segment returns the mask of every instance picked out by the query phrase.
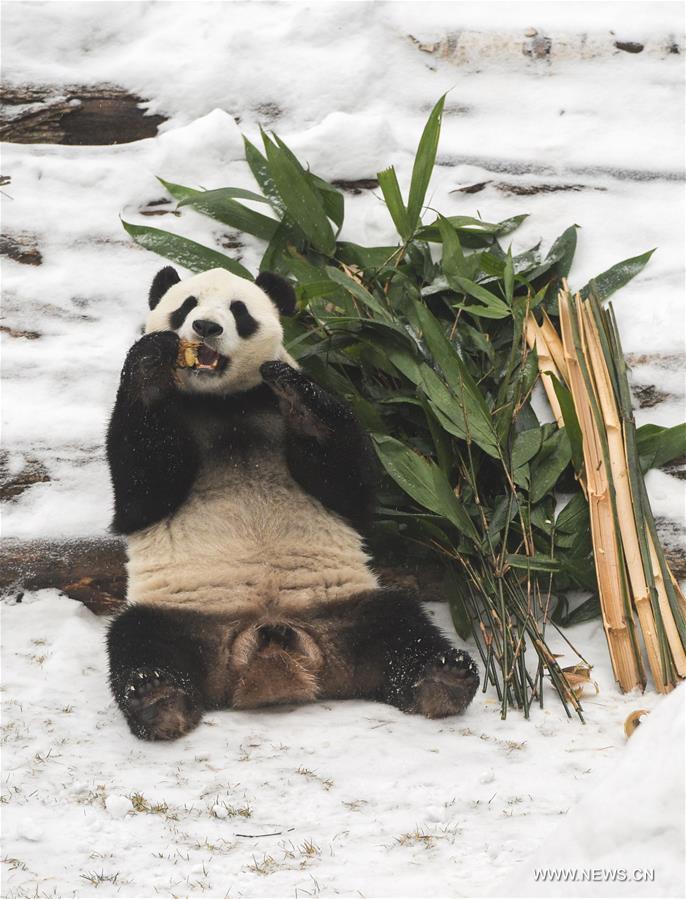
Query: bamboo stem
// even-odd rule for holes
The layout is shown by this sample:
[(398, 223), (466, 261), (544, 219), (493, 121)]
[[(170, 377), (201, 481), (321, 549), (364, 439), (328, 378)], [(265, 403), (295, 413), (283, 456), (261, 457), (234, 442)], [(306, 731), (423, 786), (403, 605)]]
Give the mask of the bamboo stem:
[(561, 409), (554, 388), (551, 374), (562, 380), (561, 372), (556, 364), (553, 354), (541, 328), (537, 323), (533, 314), (529, 313), (526, 323), (526, 339), (529, 347), (536, 350), (541, 380), (558, 427), (562, 429), (565, 425)]
[[(624, 574), (622, 553), (615, 527), (615, 517), (609, 479), (611, 473), (607, 464), (598, 421), (600, 417), (594, 385), (586, 365), (583, 341), (583, 324), (578, 319), (579, 310), (567, 291), (560, 291), (559, 303), (562, 340), (570, 387), (582, 434), (591, 526), (603, 621), (614, 672), (621, 690), (625, 692), (645, 683), (640, 656), (637, 650)], [(626, 613), (627, 605), (629, 609), (629, 620)]]

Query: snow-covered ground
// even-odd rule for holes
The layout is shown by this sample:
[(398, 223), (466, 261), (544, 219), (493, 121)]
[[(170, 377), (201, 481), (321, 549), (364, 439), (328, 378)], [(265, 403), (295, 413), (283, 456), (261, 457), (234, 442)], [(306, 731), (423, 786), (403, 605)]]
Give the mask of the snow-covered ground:
[[(131, 244), (118, 217), (173, 230), (221, 249), (228, 230), (184, 208), (180, 216), (140, 217), (139, 209), (164, 195), (154, 175), (190, 185), (254, 187), (242, 154), (241, 132), (258, 141), (258, 123), (274, 129), (324, 178), (366, 179), (393, 162), (405, 187), (423, 122), (437, 96), (450, 89), (430, 203), (445, 214), (480, 214), (489, 221), (528, 211), (531, 216), (512, 238), (515, 252), (542, 240), (544, 248), (572, 222), (581, 226), (572, 287), (625, 258), (658, 247), (646, 270), (615, 298), (625, 350), (635, 356), (634, 380), (668, 395), (658, 406), (638, 411), (639, 423), (677, 424), (684, 416), (684, 13), (680, 3), (7, 3), (3, 5), (3, 77), (9, 84), (115, 84), (148, 99), (150, 111), (168, 117), (157, 138), (113, 147), (3, 146), (3, 230), (34, 240), (44, 259), (38, 267), (3, 259), (4, 326), (41, 334), (33, 340), (3, 334), (3, 439), (11, 472), (36, 459), (50, 475), (3, 508), (3, 536), (23, 538), (104, 535), (112, 504), (103, 454), (104, 432), (124, 353), (140, 332), (150, 280), (163, 261)], [(5, 607), (3, 801), (6, 861), (2, 893), (8, 896), (145, 896), (161, 895), (256, 896), (357, 895), (376, 896), (559, 895), (562, 886), (533, 884), (533, 865), (655, 867), (655, 882), (619, 885), (624, 896), (682, 895), (683, 789), (678, 780), (684, 740), (676, 724), (685, 689), (662, 702), (654, 695), (620, 697), (613, 686), (599, 623), (577, 627), (572, 636), (592, 663), (601, 692), (585, 702), (587, 725), (567, 721), (551, 695), (529, 723), (514, 714), (502, 723), (494, 697), (481, 695), (463, 718), (440, 723), (411, 718), (383, 706), (354, 702), (268, 712), (214, 714), (190, 737), (169, 747), (135, 742), (111, 702), (104, 681), (103, 622), (76, 603), (46, 592)], [(392, 223), (373, 191), (346, 196), (345, 238), (382, 244), (394, 240)], [(655, 471), (647, 479), (655, 511), (683, 531), (685, 482)], [(658, 707), (625, 750), (622, 722), (630, 710)], [(553, 41), (550, 56), (537, 60), (521, 52), (534, 30)], [(255, 270), (262, 248), (241, 236), (242, 264)], [(614, 49), (615, 40), (645, 43), (639, 55)], [(595, 882), (585, 895), (608, 896), (608, 884)], [(455, 189), (486, 181), (480, 193), (466, 194)], [(517, 190), (543, 185), (547, 190), (523, 196)]]
[[(440, 897), (495, 895), (683, 896), (683, 716), (686, 687), (659, 703), (656, 694), (620, 696), (613, 688), (600, 623), (578, 626), (569, 635), (592, 655), (599, 692), (585, 702), (587, 725), (567, 719), (551, 692), (529, 723), (516, 714), (501, 722), (498, 702), (480, 693), (464, 716), (437, 722), (410, 716), (378, 703), (342, 702), (255, 712), (209, 713), (197, 731), (175, 744), (144, 744), (130, 735), (105, 686), (104, 623), (78, 603), (45, 590), (5, 609), (3, 764), (4, 896), (120, 896), (303, 897), (307, 896)], [(655, 871), (653, 883), (624, 883), (619, 890), (598, 882), (562, 894), (561, 885), (536, 883), (534, 868), (590, 868)], [(656, 707), (625, 748), (623, 721), (632, 710)], [(445, 629), (451, 628), (444, 606), (430, 607)]]

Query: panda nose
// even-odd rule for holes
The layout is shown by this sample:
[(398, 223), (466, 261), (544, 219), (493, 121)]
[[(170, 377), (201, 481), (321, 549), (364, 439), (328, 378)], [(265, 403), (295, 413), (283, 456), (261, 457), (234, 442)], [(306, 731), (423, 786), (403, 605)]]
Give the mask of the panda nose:
[(199, 319), (195, 319), (192, 324), (193, 330), (200, 336), (204, 338), (207, 337), (217, 336), (223, 332), (223, 327), (217, 323), (209, 320)]

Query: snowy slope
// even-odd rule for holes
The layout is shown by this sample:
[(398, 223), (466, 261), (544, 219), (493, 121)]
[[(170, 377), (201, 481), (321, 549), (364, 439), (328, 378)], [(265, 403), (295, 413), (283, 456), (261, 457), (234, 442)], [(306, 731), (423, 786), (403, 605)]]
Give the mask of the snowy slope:
[[(106, 688), (103, 623), (78, 603), (45, 591), (4, 607), (3, 818), (5, 866), (2, 891), (4, 896), (121, 896), (302, 897), (306, 896), (439, 897), (490, 895), (532, 895), (530, 854), (539, 848), (536, 865), (654, 866), (657, 880), (651, 885), (627, 884), (613, 896), (683, 896), (683, 794), (678, 778), (683, 756), (683, 715), (678, 723), (684, 688), (661, 704), (655, 694), (620, 696), (613, 688), (600, 624), (581, 625), (568, 635), (598, 662), (593, 672), (601, 691), (585, 700), (586, 725), (567, 719), (551, 692), (529, 723), (516, 714), (501, 722), (497, 701), (480, 693), (463, 717), (436, 722), (405, 715), (385, 705), (353, 701), (253, 712), (209, 713), (198, 730), (175, 744), (144, 744), (130, 735)], [(656, 707), (654, 727), (649, 717), (626, 749), (622, 723), (631, 710)], [(450, 629), (445, 607), (432, 606), (437, 622)], [(609, 895), (603, 883), (590, 895)]]

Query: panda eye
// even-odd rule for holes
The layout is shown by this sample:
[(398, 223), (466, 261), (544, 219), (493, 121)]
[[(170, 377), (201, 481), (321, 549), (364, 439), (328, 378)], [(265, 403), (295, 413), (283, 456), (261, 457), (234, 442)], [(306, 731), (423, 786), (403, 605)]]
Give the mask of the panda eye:
[(243, 301), (237, 300), (230, 303), (230, 310), (235, 318), (237, 333), (242, 338), (247, 338), (253, 335), (259, 329), (259, 324), (250, 313)]

